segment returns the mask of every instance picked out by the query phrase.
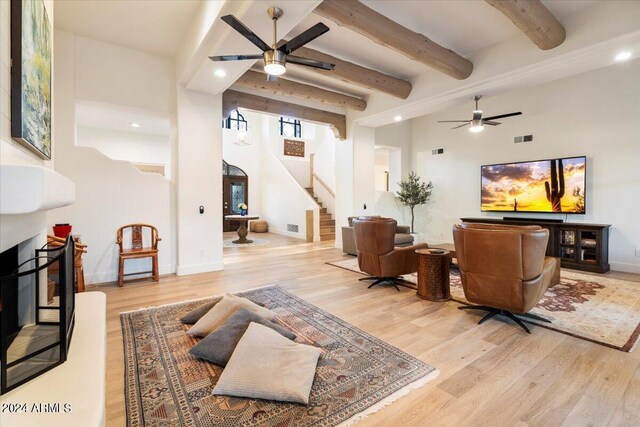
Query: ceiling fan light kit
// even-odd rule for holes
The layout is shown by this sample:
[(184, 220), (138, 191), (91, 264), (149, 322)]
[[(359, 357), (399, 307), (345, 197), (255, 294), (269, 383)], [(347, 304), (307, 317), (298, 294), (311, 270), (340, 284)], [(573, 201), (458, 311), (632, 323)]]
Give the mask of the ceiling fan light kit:
[(270, 46), (261, 39), (240, 21), (232, 15), (224, 15), (221, 19), (264, 52), (260, 55), (234, 55), (212, 56), (208, 57), (213, 61), (253, 60), (262, 58), (264, 62), (264, 70), (267, 75), (267, 81), (274, 81), (286, 72), (286, 62), (327, 70), (332, 70), (336, 65), (311, 59), (290, 55), (294, 51), (327, 32), (329, 28), (322, 23), (318, 23), (282, 45), (278, 45), (277, 30), (277, 21), (283, 14), (283, 10), (277, 7), (270, 7), (267, 11), (273, 22), (273, 44)]
[(286, 55), (282, 52), (278, 50), (270, 50), (263, 53), (264, 59), (264, 71), (270, 75), (279, 76), (285, 73), (286, 71), (285, 63), (286, 59)]

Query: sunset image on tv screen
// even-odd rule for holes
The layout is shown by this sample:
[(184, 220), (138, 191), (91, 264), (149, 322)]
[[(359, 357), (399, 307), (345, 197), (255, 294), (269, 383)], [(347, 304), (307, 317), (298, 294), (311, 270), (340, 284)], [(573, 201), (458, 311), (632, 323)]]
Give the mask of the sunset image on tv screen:
[(558, 213), (585, 213), (585, 157), (569, 158), (482, 166), (481, 171), (482, 188), (481, 193), (481, 211), (541, 212)]

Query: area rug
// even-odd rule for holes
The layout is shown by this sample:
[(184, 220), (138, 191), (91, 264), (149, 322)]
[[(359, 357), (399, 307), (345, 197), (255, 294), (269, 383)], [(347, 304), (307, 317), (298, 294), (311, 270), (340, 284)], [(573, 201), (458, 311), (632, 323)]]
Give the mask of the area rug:
[[(279, 314), (275, 321), (297, 333), (297, 342), (317, 346), (323, 350), (318, 365), (308, 405), (222, 396), (212, 396), (211, 392), (222, 372), (222, 368), (191, 356), (188, 351), (198, 340), (184, 333), (189, 328), (178, 320), (182, 315), (209, 300), (203, 299), (125, 313), (121, 313), (125, 358), (125, 395), (128, 426), (321, 426), (350, 425), (436, 377), (436, 369), (276, 286), (269, 286), (237, 294), (260, 302)], [(274, 372), (273, 375), (286, 375), (286, 372)], [(260, 355), (256, 355), (256, 363), (260, 363)]]
[[(531, 312), (552, 321), (550, 324), (528, 319), (523, 321), (626, 352), (631, 352), (637, 343), (640, 333), (640, 283), (561, 269), (561, 283), (548, 289), (539, 303)], [(450, 272), (451, 295), (454, 301), (464, 304), (470, 304), (465, 298), (458, 269), (452, 268)], [(349, 258), (327, 264), (363, 274), (358, 267), (357, 258)], [(401, 276), (415, 285), (417, 281), (417, 273)]]
[(253, 243), (249, 243), (241, 244), (233, 243), (233, 240), (235, 240), (238, 238), (233, 238), (235, 239), (231, 239), (225, 240), (223, 242), (223, 247), (225, 248), (236, 247), (259, 246), (261, 246), (266, 245), (270, 243), (270, 241), (266, 239), (257, 239), (259, 238), (251, 239)]

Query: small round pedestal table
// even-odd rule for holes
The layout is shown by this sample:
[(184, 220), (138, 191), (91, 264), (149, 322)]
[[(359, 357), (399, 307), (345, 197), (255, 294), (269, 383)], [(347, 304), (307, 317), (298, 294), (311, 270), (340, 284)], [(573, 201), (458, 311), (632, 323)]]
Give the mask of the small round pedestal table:
[(418, 276), (418, 285), (417, 296), (423, 299), (440, 302), (450, 300), (449, 261), (450, 252), (445, 250), (429, 249), (420, 249), (416, 251), (418, 258), (418, 268), (417, 272)]
[(239, 215), (226, 215), (224, 220), (230, 220), (239, 221), (240, 225), (237, 232), (239, 239), (233, 241), (233, 243), (240, 244), (246, 244), (254, 242), (246, 238), (248, 233), (247, 229), (247, 225), (249, 220), (254, 220), (259, 219), (259, 216), (243, 215), (245, 216)]

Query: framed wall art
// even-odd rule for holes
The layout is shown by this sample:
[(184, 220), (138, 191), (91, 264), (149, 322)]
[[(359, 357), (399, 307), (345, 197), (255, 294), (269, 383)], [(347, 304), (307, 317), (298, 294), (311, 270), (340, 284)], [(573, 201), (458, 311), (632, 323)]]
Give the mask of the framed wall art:
[(52, 31), (46, 9), (42, 0), (11, 0), (11, 132), (13, 138), (42, 158), (50, 159), (52, 134), (51, 130), (52, 104)]

